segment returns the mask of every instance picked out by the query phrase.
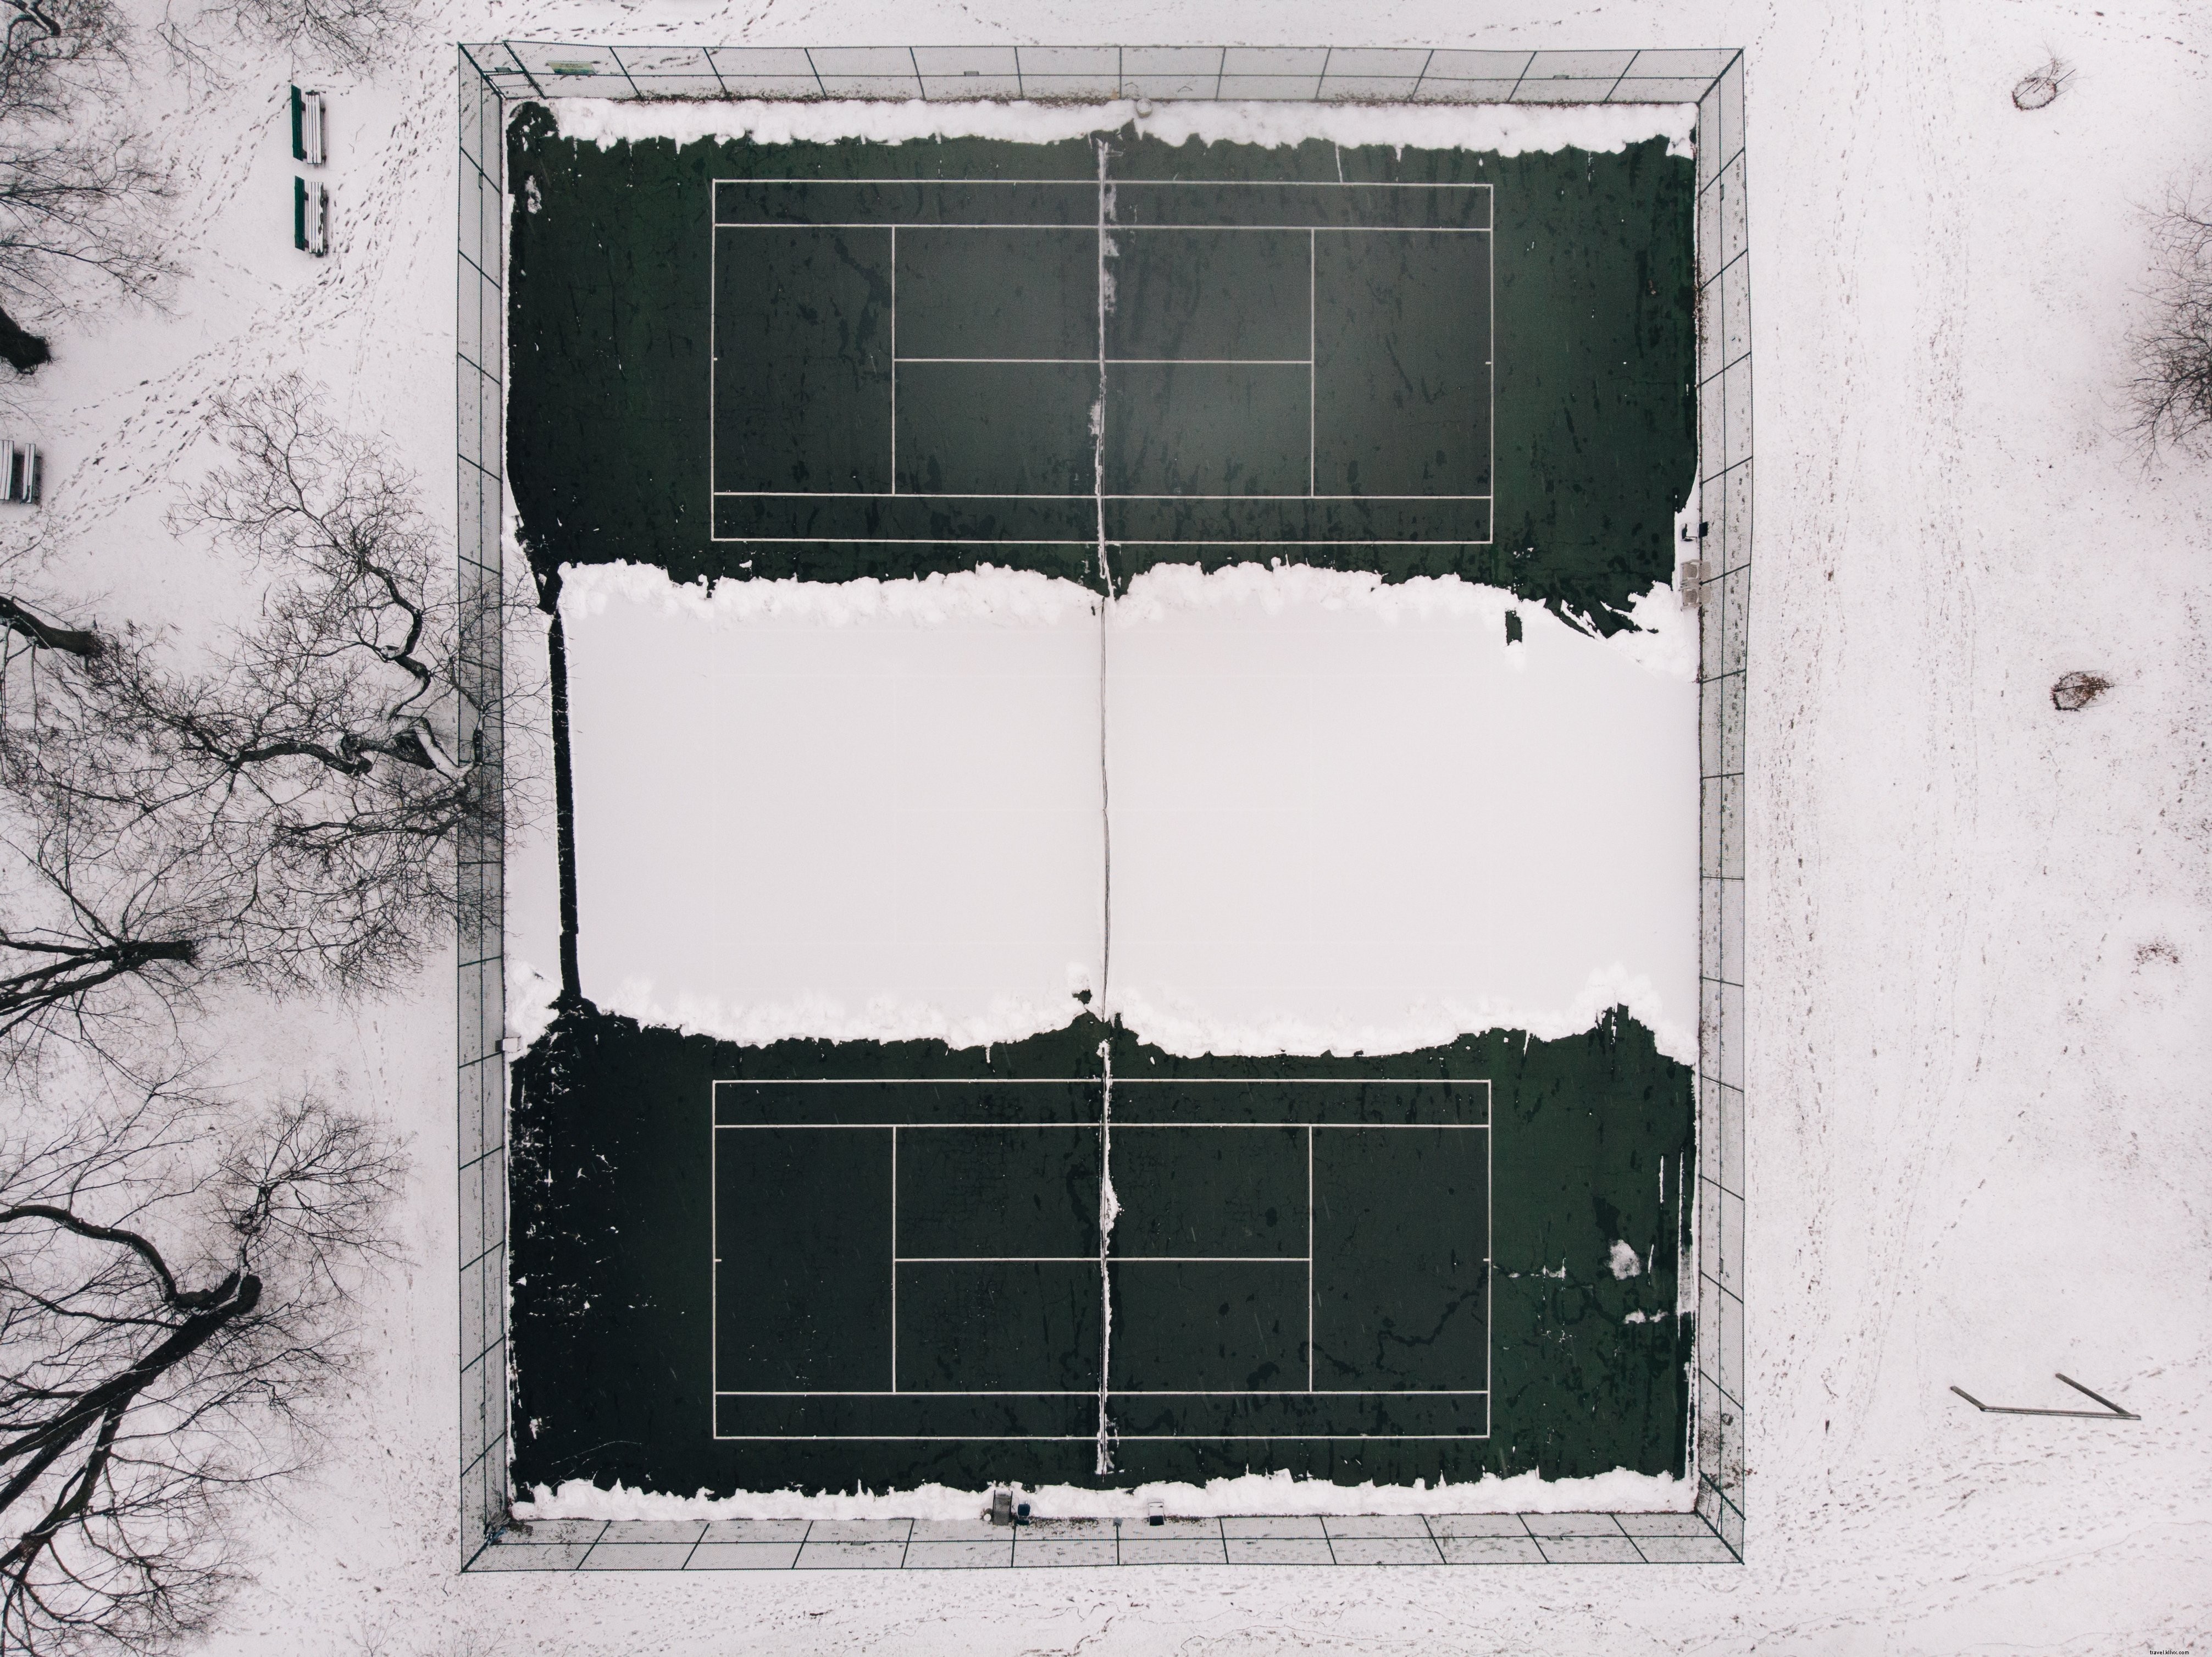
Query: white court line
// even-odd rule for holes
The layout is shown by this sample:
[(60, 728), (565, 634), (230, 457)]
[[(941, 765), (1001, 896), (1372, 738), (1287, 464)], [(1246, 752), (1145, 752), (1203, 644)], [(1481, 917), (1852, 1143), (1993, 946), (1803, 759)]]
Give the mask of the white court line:
[[(1490, 235), (1489, 227), (1435, 226), (1271, 224), (1124, 224), (1117, 222), (1116, 231), (1139, 234), (1181, 232), (1292, 234)], [(1090, 224), (1014, 222), (969, 224), (938, 224), (915, 222), (855, 221), (768, 220), (717, 222), (712, 229), (799, 231), (828, 230), (876, 230), (892, 228), (926, 231), (1008, 230), (1091, 234)]]
[[(711, 538), (718, 544), (875, 546), (921, 545), (1006, 548), (1050, 546), (1094, 547), (1095, 540), (1031, 537), (1010, 537), (992, 538), (945, 537), (888, 537), (858, 535), (814, 537), (764, 535), (761, 536), (716, 536)], [(1248, 536), (1219, 539), (1110, 537), (1109, 545), (1128, 548), (1218, 546), (1246, 547), (1261, 552), (1269, 548), (1303, 547), (1422, 547), (1490, 546), (1489, 537), (1441, 537), (1425, 539), (1263, 538)]]
[[(1311, 1393), (1299, 1389), (1116, 1389), (1110, 1395), (1116, 1398), (1301, 1399), (1306, 1397), (1486, 1397), (1487, 1388), (1436, 1389), (1319, 1389)], [(898, 1398), (902, 1399), (969, 1398), (1095, 1398), (1095, 1389), (951, 1389), (908, 1390), (894, 1393), (881, 1390), (820, 1391), (723, 1389), (715, 1397), (742, 1398), (826, 1399), (839, 1398)]]
[[(1489, 395), (1489, 468), (1486, 479), (1493, 491), (1498, 479), (1496, 462), (1496, 367), (1495, 245), (1486, 261), (1486, 293), (1488, 310), (1485, 367)], [(1494, 203), (1489, 217), (1494, 228), (1496, 215)], [(1494, 537), (1495, 516), (1494, 507), (1490, 527)]]
[(890, 341), (890, 462), (889, 494), (896, 495), (897, 483), (896, 441), (896, 390), (898, 356), (896, 344), (896, 277), (898, 225), (890, 226), (890, 299), (889, 327)]
[[(1307, 1258), (1278, 1255), (1237, 1256), (1163, 1256), (1109, 1254), (1108, 1259), (1114, 1264), (1190, 1263), (1253, 1265), (1310, 1264)], [(1016, 1264), (1034, 1263), (1097, 1265), (1098, 1257), (1088, 1254), (1080, 1256), (1030, 1256), (896, 1257), (894, 1264)]]
[[(711, 545), (714, 538), (713, 532), (714, 501), (717, 494), (715, 474), (719, 451), (716, 432), (717, 379), (719, 355), (718, 295), (719, 236), (710, 232), (709, 239), (708, 423), (709, 531)], [(710, 205), (718, 199), (718, 191), (710, 190)]]
[(1434, 1434), (1399, 1434), (1380, 1433), (1346, 1434), (1126, 1434), (1120, 1436), (1126, 1442), (1434, 1442), (1486, 1441), (1492, 1435), (1485, 1433)]
[[(1310, 359), (1225, 359), (1108, 357), (1102, 360), (1109, 366), (1131, 365), (1261, 366), (1310, 366)], [(895, 360), (908, 363), (953, 364), (1088, 366), (1099, 360), (1048, 357), (931, 357), (907, 356)]]
[[(820, 178), (731, 176), (713, 179), (712, 185), (799, 185), (818, 186), (874, 185), (908, 185), (933, 188), (976, 185), (1032, 187), (1042, 185), (1093, 191), (1098, 183), (1094, 178), (1073, 179)], [(1359, 181), (1279, 179), (1109, 179), (1117, 189), (1127, 187), (1270, 188), (1283, 187), (1342, 190), (1458, 190), (1490, 191), (1493, 187), (1489, 182)]]
[[(1189, 1128), (1284, 1131), (1304, 1127), (1308, 1143), (1309, 1254), (1304, 1257), (1269, 1256), (1201, 1257), (1104, 1256), (1098, 1264), (1182, 1263), (1307, 1266), (1309, 1282), (1309, 1383), (1304, 1391), (1164, 1389), (1109, 1392), (1113, 1398), (1489, 1397), (1488, 1389), (1322, 1389), (1316, 1387), (1315, 1135), (1321, 1131), (1490, 1132), (1490, 1123), (1304, 1123), (1273, 1121), (1121, 1122), (1123, 1130)], [(1486, 1112), (1494, 1102), (1494, 1083), (1488, 1078), (1115, 1077), (1118, 1087), (1163, 1086), (1483, 1087)], [(709, 1088), (811, 1086), (860, 1088), (955, 1085), (1009, 1087), (1103, 1085), (1103, 1077), (975, 1077), (824, 1078), (762, 1081), (715, 1077)], [(714, 1124), (718, 1131), (890, 1131), (894, 1140), (893, 1237), (896, 1249), (896, 1140), (900, 1128), (1097, 1130), (1097, 1121), (1042, 1122)], [(1481, 1434), (1115, 1434), (1131, 1442), (1477, 1442), (1493, 1435)], [(1091, 1435), (724, 1435), (714, 1432), (716, 1442), (1091, 1442)], [(744, 1392), (716, 1389), (714, 1398), (1094, 1398), (1095, 1391)], [(1486, 1330), (1494, 1314), (1494, 1165), (1486, 1157)], [(896, 1257), (893, 1264), (1060, 1263), (1090, 1266), (1094, 1257)], [(714, 1272), (715, 1328), (719, 1324), (719, 1254)], [(893, 1384), (896, 1388), (896, 1314), (893, 1310)], [(709, 1201), (713, 1223), (718, 1226), (718, 1196)], [(1486, 1369), (1492, 1357), (1485, 1340)]]
[(1161, 1121), (1139, 1120), (1121, 1123), (1127, 1129), (1246, 1128), (1285, 1131), (1304, 1127), (1310, 1132), (1329, 1131), (1489, 1132), (1489, 1123), (1304, 1122), (1291, 1120), (1263, 1121)]
[[(922, 1123), (880, 1121), (856, 1122), (790, 1122), (714, 1124), (716, 1132), (786, 1131), (882, 1131), (1066, 1129), (1087, 1132), (1095, 1132), (1100, 1124), (1094, 1120), (1065, 1122), (975, 1121)], [(1321, 1131), (1489, 1132), (1488, 1123), (1387, 1123), (1375, 1122), (1311, 1123), (1287, 1120), (1253, 1121), (1116, 1121), (1116, 1127), (1129, 1130), (1240, 1129), (1283, 1131), (1302, 1128)]]
[(1030, 1121), (927, 1123), (878, 1121), (826, 1123), (821, 1122), (715, 1123), (715, 1131), (883, 1131), (888, 1129), (922, 1131), (932, 1129), (1064, 1129), (1085, 1132), (1094, 1132), (1099, 1125), (1095, 1119), (1084, 1120), (1033, 1122)]
[(890, 1131), (890, 1237), (893, 1252), (892, 1259), (894, 1269), (890, 1275), (890, 1391), (897, 1392), (897, 1266), (901, 1261), (896, 1254), (897, 1237), (897, 1170), (898, 1127), (893, 1126)]
[[(1487, 495), (1318, 495), (1239, 494), (1229, 495), (1132, 493), (1106, 495), (1108, 501), (1310, 501), (1383, 502), (1416, 501), (1449, 502), (1489, 501), (1492, 497)], [(888, 498), (884, 492), (736, 489), (714, 490), (717, 497), (750, 499), (851, 500), (869, 501)], [(1000, 493), (934, 491), (918, 496), (910, 494), (902, 499), (1012, 501), (1091, 501), (1098, 498), (1091, 493)]]
[[(1121, 225), (1121, 231), (1243, 230), (1290, 234), (1304, 229), (1310, 241), (1310, 496), (1322, 499), (1382, 499), (1492, 500), (1490, 495), (1386, 497), (1316, 496), (1317, 377), (1313, 361), (1314, 264), (1317, 234), (1326, 232), (1342, 234), (1492, 234), (1495, 223), (1494, 206), (1487, 226)], [(982, 225), (934, 225), (909, 222), (720, 222), (718, 211), (712, 228), (890, 229), (891, 235), (891, 487), (884, 495), (896, 496), (896, 247), (897, 229), (1000, 229), (1082, 232), (1092, 227), (1054, 222)], [(979, 546), (1089, 545), (1093, 542), (1050, 537), (1029, 538), (726, 536), (714, 533), (710, 522), (710, 543), (737, 545), (775, 543)], [(1114, 543), (1132, 547), (1273, 545), (1285, 547), (1359, 545), (1376, 547), (1494, 546), (1494, 518), (1481, 537), (1443, 537), (1419, 539), (1356, 540), (1332, 537), (1252, 543), (1248, 537), (1218, 540), (1130, 539)], [(1490, 190), (1491, 185), (1396, 182), (1338, 183), (1324, 180), (1116, 180), (1116, 188), (1166, 186), (1265, 188), (1278, 185), (1334, 190)], [(901, 185), (941, 188), (969, 184), (1049, 185), (1089, 190), (1097, 187), (1086, 180), (1027, 180), (719, 179), (713, 181), (716, 203), (720, 185)], [(1487, 260), (1490, 355), (1486, 362), (1489, 410), (1489, 478), (1496, 478), (1495, 258)], [(710, 247), (709, 396), (709, 497), (753, 493), (714, 489), (714, 368), (718, 336), (714, 252)], [(908, 359), (934, 361), (1071, 362), (1083, 359)], [(1223, 365), (1249, 361), (1254, 366), (1293, 366), (1293, 360), (1198, 360)], [(1115, 496), (1119, 499), (1291, 499), (1299, 497), (1229, 497)], [(943, 498), (1082, 498), (971, 496)], [(1116, 360), (1164, 363), (1168, 359)]]
[[(719, 1244), (719, 1137), (710, 1120), (709, 1149), (710, 1152), (710, 1249), (713, 1264), (710, 1273), (709, 1368), (710, 1371), (709, 1426), (711, 1436), (715, 1435), (719, 1426), (714, 1400), (719, 1394), (719, 1275), (721, 1260)], [(713, 1108), (710, 1088), (710, 1119)]]

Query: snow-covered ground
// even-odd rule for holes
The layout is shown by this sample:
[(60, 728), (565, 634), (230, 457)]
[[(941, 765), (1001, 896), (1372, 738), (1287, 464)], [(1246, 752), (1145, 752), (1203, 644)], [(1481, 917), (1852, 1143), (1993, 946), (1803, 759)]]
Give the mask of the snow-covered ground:
[[(345, 1652), (369, 1636), (391, 1653), (1045, 1652), (2165, 1652), (2212, 1642), (2212, 1460), (2202, 1401), (2212, 1338), (2212, 1242), (2204, 1202), (2212, 942), (2212, 660), (2206, 644), (2212, 466), (2136, 460), (2116, 434), (2124, 331), (2142, 313), (2146, 208), (2205, 153), (2212, 48), (2191, 4), (1774, 7), (1719, 0), (1466, 9), (1418, 0), (1349, 14), (1315, 0), (1218, 0), (1212, 6), (914, 0), (896, 16), (845, 0), (644, 0), (628, 7), (452, 3), (367, 83), (332, 81), (336, 252), (319, 264), (290, 250), (282, 62), (241, 64), (229, 88), (150, 83), (144, 115), (184, 173), (173, 247), (190, 271), (168, 318), (101, 313), (56, 336), (56, 361), (12, 420), (46, 443), (52, 501), (41, 525), (120, 615), (205, 627), (236, 602), (243, 580), (160, 531), (164, 501), (199, 464), (194, 403), (223, 381), (297, 365), (332, 385), (338, 414), (386, 431), (444, 512), (450, 472), (453, 39), (508, 33), (653, 41), (1330, 41), (1516, 47), (1739, 44), (1747, 48), (1759, 452), (1749, 757), (1749, 1561), (1741, 1570), (1328, 1571), (458, 1577), (450, 978), (440, 962), (416, 994), (355, 1017), (299, 1009), (256, 1024), (255, 1051), (328, 1069), (412, 1135), (419, 1172), (402, 1227), (413, 1256), (370, 1306), (370, 1366), (336, 1410), (327, 1466), (244, 1539), (257, 1573), (213, 1644), (225, 1653)], [(2127, 1403), (2134, 1424), (1980, 1416), (1946, 1388), (2002, 1402), (2059, 1403), (2058, 1369)], [(2054, 106), (2022, 115), (2007, 89), (2054, 51), (2076, 67)], [(2116, 689), (2081, 713), (2055, 713), (2046, 688), (2071, 668), (2099, 670)]]

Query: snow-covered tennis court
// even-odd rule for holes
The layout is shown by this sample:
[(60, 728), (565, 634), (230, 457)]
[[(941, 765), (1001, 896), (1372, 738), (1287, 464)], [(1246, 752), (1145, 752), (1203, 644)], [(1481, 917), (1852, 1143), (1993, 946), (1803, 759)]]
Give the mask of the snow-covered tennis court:
[[(1073, 1517), (1146, 1491), (1294, 1472), (1293, 1506), (1364, 1504), (1366, 1489), (1452, 1484), (1433, 1505), (1509, 1499), (1474, 1482), (1637, 1476), (1636, 1507), (1685, 1507), (1690, 1489), (1688, 1237), (1698, 1040), (1698, 589), (1678, 585), (1677, 552), (1696, 544), (1694, 180), (1687, 110), (1407, 118), (1401, 143), (1289, 146), (1261, 116), (1189, 148), (1116, 105), (1054, 143), (976, 135), (1004, 117), (958, 108), (931, 146), (881, 142), (879, 109), (849, 105), (846, 140), (762, 141), (776, 115), (675, 107), (515, 116), (507, 446), (518, 541), (546, 592), (566, 798), (558, 905), (542, 871), (514, 881), (505, 953), (529, 1047), (514, 1070), (515, 1482), (541, 1515), (707, 1490), (722, 1515), (866, 1484), (894, 1507), (1015, 1482)], [(641, 417), (628, 385), (708, 388)], [(658, 1400), (633, 1431), (611, 1404), (641, 1385)]]
[[(1694, 1057), (1697, 803), (1695, 622), (1663, 589), (1638, 612), (1657, 630), (1600, 640), (1531, 608), (1508, 643), (1509, 594), (1450, 580), (1385, 587), (1372, 576), (1245, 565), (1212, 575), (1163, 568), (1110, 604), (1071, 584), (1009, 570), (841, 588), (788, 582), (679, 586), (653, 569), (586, 566), (563, 580), (584, 990), (609, 1011), (730, 1039), (950, 1036), (960, 1046), (1028, 1036), (1066, 1023), (1076, 990), (1097, 994), (1139, 1034), (1179, 1053), (1400, 1052), (1494, 1027), (1565, 1036), (1626, 1004), (1685, 1062)], [(550, 974), (546, 914), (522, 913), (510, 958)]]

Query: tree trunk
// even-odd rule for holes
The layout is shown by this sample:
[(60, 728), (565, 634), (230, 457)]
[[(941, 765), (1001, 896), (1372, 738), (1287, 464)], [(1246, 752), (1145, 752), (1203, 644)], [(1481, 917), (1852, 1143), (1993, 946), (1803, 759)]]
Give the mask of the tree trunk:
[[(60, 628), (40, 618), (12, 598), (0, 595), (0, 630), (12, 630), (21, 633), (37, 646), (62, 651), (88, 660), (101, 656), (106, 645), (94, 631)], [(4, 321), (4, 313), (0, 313), (0, 321)]]
[(127, 940), (105, 944), (45, 944), (0, 934), (0, 950), (35, 957), (48, 956), (51, 965), (0, 974), (0, 1028), (45, 1009), (66, 1004), (116, 979), (143, 972), (155, 962), (197, 962), (198, 943), (190, 938)]
[(47, 340), (21, 328), (3, 309), (0, 309), (0, 356), (20, 374), (28, 374), (52, 359)]
[(261, 1280), (255, 1275), (234, 1273), (222, 1285), (226, 1297), (170, 1328), (165, 1338), (119, 1374), (101, 1381), (72, 1399), (51, 1419), (0, 1445), (0, 1460), (27, 1459), (0, 1490), (0, 1512), (13, 1505), (75, 1441), (111, 1409), (128, 1407), (150, 1382), (190, 1357), (227, 1325), (256, 1309), (262, 1292)]

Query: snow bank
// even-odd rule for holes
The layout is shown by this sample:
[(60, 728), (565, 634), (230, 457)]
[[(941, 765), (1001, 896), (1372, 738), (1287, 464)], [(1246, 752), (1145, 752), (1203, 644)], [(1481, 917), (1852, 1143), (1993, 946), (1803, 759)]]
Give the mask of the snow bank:
[[(1510, 592), (1450, 576), (1389, 581), (1377, 573), (1339, 570), (1278, 561), (1233, 565), (1207, 572), (1189, 565), (1158, 566), (1137, 576), (1114, 609), (1115, 622), (1124, 626), (1163, 620), (1176, 612), (1250, 608), (1272, 617), (1304, 605), (1332, 613), (1358, 611), (1390, 622), (1471, 622), (1502, 627), (1505, 613), (1520, 606)], [(1656, 676), (1692, 684), (1698, 674), (1699, 639), (1696, 611), (1684, 610), (1676, 587), (1656, 584), (1634, 598), (1626, 614), (1633, 628), (1595, 640)]]
[(839, 584), (792, 580), (726, 580), (713, 584), (678, 584), (657, 568), (618, 563), (563, 567), (563, 616), (598, 616), (623, 604), (672, 616), (684, 615), (720, 630), (762, 622), (843, 628), (886, 622), (925, 626), (965, 622), (1050, 626), (1096, 613), (1097, 599), (1086, 588), (1040, 574), (982, 565), (973, 570), (902, 580), (866, 578)]
[(1656, 137), (1668, 139), (1670, 155), (1690, 155), (1696, 107), (1693, 104), (1577, 106), (1374, 106), (1268, 101), (1162, 102), (1141, 116), (1133, 100), (1074, 104), (851, 100), (700, 103), (555, 99), (550, 104), (562, 137), (603, 145), (655, 139), (686, 143), (707, 138), (749, 138), (760, 145), (863, 139), (888, 143), (969, 137), (1042, 144), (1127, 129), (1176, 145), (1194, 140), (1285, 147), (1316, 139), (1348, 146), (1463, 149), (1508, 156), (1571, 149), (1607, 154)]
[[(1061, 1485), (1010, 1486), (1030, 1502), (1035, 1518), (1142, 1518), (1153, 1501), (1177, 1517), (1689, 1511), (1695, 1497), (1692, 1481), (1615, 1470), (1591, 1477), (1547, 1480), (1538, 1472), (1478, 1481), (1347, 1485), (1296, 1478), (1286, 1472), (1224, 1477), (1200, 1485), (1166, 1481), (1109, 1491)], [(655, 1494), (618, 1484), (612, 1490), (574, 1478), (552, 1490), (540, 1484), (514, 1504), (515, 1515), (523, 1520), (916, 1519), (935, 1520), (973, 1520), (986, 1505), (983, 1494), (929, 1483), (905, 1491), (807, 1495), (796, 1490), (739, 1493), (727, 1497)]]

